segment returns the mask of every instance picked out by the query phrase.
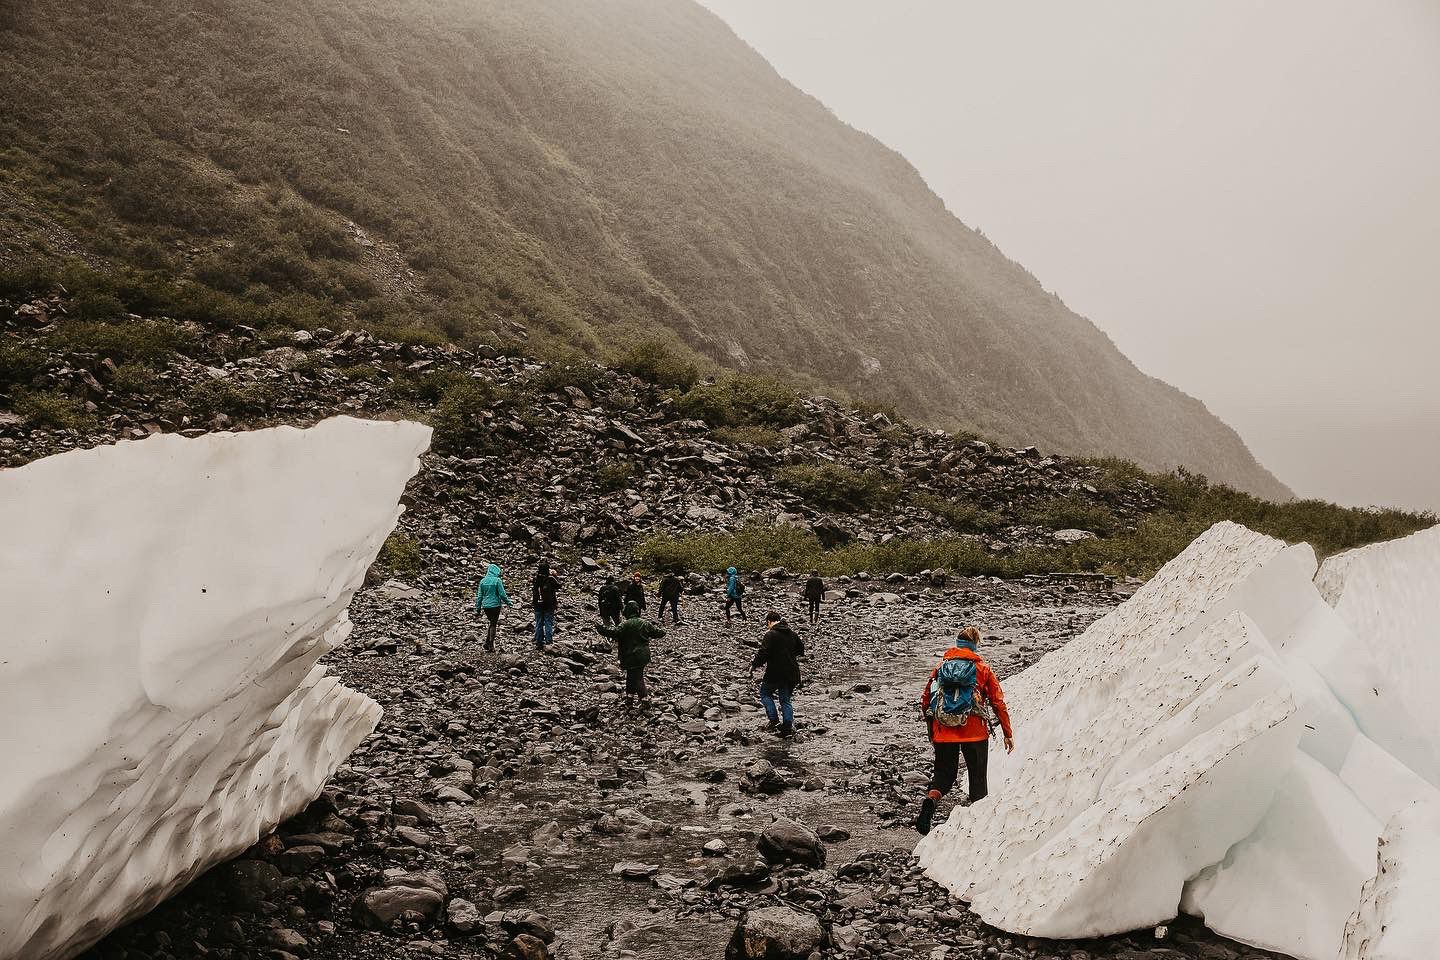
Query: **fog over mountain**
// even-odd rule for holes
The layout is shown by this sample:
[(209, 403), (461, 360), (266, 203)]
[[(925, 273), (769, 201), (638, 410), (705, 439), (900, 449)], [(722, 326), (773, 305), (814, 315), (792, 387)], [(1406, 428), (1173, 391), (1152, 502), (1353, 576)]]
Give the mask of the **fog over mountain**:
[(1439, 353), (1440, 253), (1440, 6), (1416, 0), (1361, 6), (1336, 0), (1166, 5), (1134, 0), (1103, 4), (922, 1), (884, 7), (855, 0), (705, 0), (788, 79), (907, 157), (962, 221), (982, 230), (1149, 372), (1194, 395), (1238, 429), (1262, 461), (1300, 493), (1351, 503), (1440, 508), (1440, 393), (1433, 367)]
[(1139, 370), (1113, 343), (986, 238), (952, 216), (906, 160), (785, 81), (716, 16), (693, 2), (460, 2), (456, 0), (287, 0), (276, 3), (50, 1), (0, 11), (0, 46), (10, 70), (0, 100), (0, 258), (79, 258), (180, 276), (256, 307), (267, 322), (419, 329), (467, 343), (527, 340), (533, 350), (607, 356), (629, 336), (660, 334), (727, 367), (781, 374), (810, 389), (847, 391), (934, 424), (1064, 453), (1121, 455), (1156, 469), (1181, 465), (1270, 498), (1289, 494), (1204, 404)]

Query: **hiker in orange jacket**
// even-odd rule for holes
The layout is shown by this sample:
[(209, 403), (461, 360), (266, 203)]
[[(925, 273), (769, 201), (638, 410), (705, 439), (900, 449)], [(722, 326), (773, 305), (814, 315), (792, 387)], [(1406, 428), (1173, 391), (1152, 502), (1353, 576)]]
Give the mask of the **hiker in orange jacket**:
[[(981, 635), (975, 626), (965, 628), (930, 676), (921, 699), (921, 706), (934, 752), (934, 770), (915, 825), (920, 834), (928, 834), (940, 799), (956, 784), (960, 757), (963, 753), (967, 774), (969, 804), (983, 799), (987, 793), (988, 743), (993, 725), (997, 723), (1002, 730), (1006, 752), (1013, 751), (1014, 744), (1010, 720), (999, 681), (977, 651)], [(962, 679), (957, 683), (944, 684), (948, 696), (942, 696), (937, 681), (947, 661), (964, 660), (973, 663), (973, 675), (958, 664), (946, 672), (959, 674)], [(968, 705), (968, 713), (946, 715), (945, 700)]]

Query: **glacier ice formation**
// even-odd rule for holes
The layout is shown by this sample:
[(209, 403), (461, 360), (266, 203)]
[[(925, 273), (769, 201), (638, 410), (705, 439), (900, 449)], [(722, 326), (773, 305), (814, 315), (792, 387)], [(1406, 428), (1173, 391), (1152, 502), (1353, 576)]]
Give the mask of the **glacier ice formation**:
[(1310, 546), (1285, 544), (1232, 523), (1212, 527), (1123, 604), (1066, 646), (1005, 683), (1018, 746), (1015, 755), (993, 755), (990, 796), (925, 837), (916, 851), (927, 871), (996, 928), (1034, 936), (1076, 938), (1119, 933), (1160, 923), (1183, 911), (1236, 940), (1311, 960), (1351, 959), (1413, 956), (1389, 945), (1440, 941), (1435, 911), (1412, 906), (1435, 896), (1440, 840), (1433, 831), (1440, 802), (1440, 583), (1440, 527), (1339, 555), (1319, 566)]
[(0, 782), (0, 960), (50, 960), (72, 956), (121, 923), (152, 908), (209, 867), (238, 853), (317, 796), (327, 778), (379, 721), (379, 705), (328, 677), (317, 660), (349, 635), (348, 603), (400, 513), (399, 498), (429, 440), (429, 429), (418, 424), (335, 418), (305, 430), (288, 427), (188, 439), (172, 434), (58, 455), (0, 473), (0, 603), (5, 620), (0, 648), (0, 739), (7, 768)]

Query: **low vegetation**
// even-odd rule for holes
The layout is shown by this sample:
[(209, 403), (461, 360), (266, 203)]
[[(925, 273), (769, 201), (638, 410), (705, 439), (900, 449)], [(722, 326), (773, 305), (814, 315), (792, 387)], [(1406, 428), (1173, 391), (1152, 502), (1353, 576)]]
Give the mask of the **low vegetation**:
[(667, 342), (657, 338), (646, 338), (630, 344), (620, 355), (615, 364), (615, 368), (663, 389), (687, 391), (697, 383), (700, 375), (698, 367), (693, 360)]
[(714, 382), (696, 384), (677, 398), (676, 406), (682, 416), (703, 421), (714, 427), (738, 427), (751, 426), (781, 428), (797, 425), (803, 417), (803, 407), (799, 395), (778, 376), (731, 374)]
[(22, 391), (17, 393), (13, 405), (16, 413), (23, 417), (30, 425), (41, 428), (87, 430), (96, 427), (95, 418), (87, 411), (81, 401), (56, 391)]
[(894, 539), (882, 544), (855, 543), (827, 550), (812, 532), (791, 526), (749, 526), (738, 531), (650, 537), (638, 547), (637, 558), (650, 569), (717, 573), (732, 565), (752, 570), (778, 566), (794, 570), (813, 568), (831, 576), (890, 572), (913, 573), (942, 567), (957, 575), (1014, 577), (1047, 573), (1102, 573), (1114, 576), (1150, 577), (1214, 523), (1229, 519), (1284, 540), (1310, 542), (1322, 556), (1361, 545), (1407, 535), (1438, 522), (1433, 514), (1392, 510), (1352, 509), (1312, 500), (1273, 505), (1223, 487), (1211, 486), (1192, 476), (1176, 487), (1187, 495), (1181, 510), (1170, 509), (1144, 517), (1133, 529), (1073, 544), (1024, 547), (1002, 552), (990, 552), (979, 538), (962, 535)]
[(398, 576), (414, 576), (422, 570), (422, 557), (418, 540), (400, 531), (394, 531), (383, 544), (379, 557), (380, 561), (391, 574)]
[(886, 475), (876, 470), (858, 471), (838, 464), (818, 463), (787, 466), (776, 472), (776, 480), (781, 487), (797, 495), (809, 505), (818, 509), (851, 512), (868, 512), (886, 509), (896, 505), (900, 491), (899, 485)]
[(1024, 522), (1053, 530), (1076, 529), (1088, 531), (1104, 536), (1115, 531), (1119, 525), (1116, 515), (1105, 505), (1073, 496), (1057, 496), (1048, 499), (1023, 513), (1021, 518)]
[(633, 461), (622, 459), (608, 459), (600, 463), (596, 471), (597, 480), (602, 490), (608, 492), (612, 492), (627, 488), (632, 484), (636, 474), (636, 469)]
[(982, 508), (976, 504), (958, 499), (949, 499), (922, 492), (911, 498), (914, 504), (936, 516), (957, 532), (983, 534), (995, 532), (1006, 526), (1006, 519), (999, 514)]

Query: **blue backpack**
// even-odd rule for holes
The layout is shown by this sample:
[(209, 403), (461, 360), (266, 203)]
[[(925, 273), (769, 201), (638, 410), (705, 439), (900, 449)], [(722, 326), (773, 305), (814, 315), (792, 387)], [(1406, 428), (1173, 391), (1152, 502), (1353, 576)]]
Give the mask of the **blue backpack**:
[(976, 662), (966, 658), (948, 658), (943, 661), (938, 669), (931, 695), (928, 713), (938, 723), (945, 726), (963, 726), (972, 715), (979, 712), (975, 695), (977, 680)]

